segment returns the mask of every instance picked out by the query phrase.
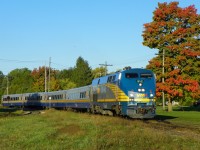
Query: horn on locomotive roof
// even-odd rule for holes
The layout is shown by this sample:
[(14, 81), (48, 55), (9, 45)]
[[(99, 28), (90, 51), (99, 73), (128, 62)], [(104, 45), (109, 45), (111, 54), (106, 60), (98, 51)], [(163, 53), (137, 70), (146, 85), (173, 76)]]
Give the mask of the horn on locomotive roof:
[(129, 66), (125, 67), (124, 66), (123, 70), (130, 70), (132, 68)]

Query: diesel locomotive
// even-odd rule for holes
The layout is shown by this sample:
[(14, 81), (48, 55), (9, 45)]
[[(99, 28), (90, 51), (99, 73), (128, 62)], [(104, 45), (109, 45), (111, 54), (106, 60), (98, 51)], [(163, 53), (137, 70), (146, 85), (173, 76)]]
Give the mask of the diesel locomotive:
[(129, 67), (122, 71), (121, 71), (101, 77), (94, 79), (90, 85), (82, 87), (66, 90), (48, 92), (28, 93), (16, 94), (2, 95), (2, 105), (9, 107), (27, 107), (31, 106), (33, 107), (56, 108), (66, 108), (74, 109), (83, 110), (87, 111), (91, 113), (97, 113), (101, 114), (127, 116), (131, 118), (154, 118), (156, 114), (155, 94), (156, 86), (155, 76), (153, 72), (149, 70), (140, 68), (131, 68)]

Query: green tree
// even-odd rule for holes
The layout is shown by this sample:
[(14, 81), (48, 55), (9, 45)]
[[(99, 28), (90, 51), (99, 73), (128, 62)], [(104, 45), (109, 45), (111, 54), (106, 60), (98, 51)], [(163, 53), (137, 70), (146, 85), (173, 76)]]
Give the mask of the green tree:
[(33, 80), (31, 76), (31, 71), (27, 68), (24, 68), (20, 69), (16, 69), (11, 71), (7, 76), (8, 79), (5, 79), (4, 83), (8, 82), (6, 80), (8, 80), (9, 92), (9, 94), (23, 93), (30, 92), (31, 92), (31, 87)]
[(70, 69), (65, 69), (58, 72), (57, 76), (59, 81), (60, 89), (61, 90), (65, 90), (73, 88), (77, 87), (75, 86), (77, 85), (73, 82), (72, 81), (74, 68), (68, 68)]
[(59, 79), (59, 84), (61, 89), (59, 90), (66, 90), (71, 89), (76, 87), (76, 84), (68, 79), (68, 78), (64, 79)]
[(2, 71), (0, 71), (0, 96), (1, 98), (4, 93), (6, 87), (5, 86), (3, 83), (4, 83), (3, 80), (4, 82), (4, 77), (5, 77)]
[(70, 79), (70, 81), (73, 76), (73, 74), (74, 68), (68, 68), (70, 69), (65, 69), (58, 72), (57, 77), (60, 79)]
[(93, 77), (96, 78), (101, 77), (105, 75), (106, 69), (105, 67), (97, 67), (99, 68), (94, 68), (96, 69), (92, 70)]
[[(194, 6), (189, 6), (185, 8), (178, 7), (179, 2), (172, 2), (168, 4), (166, 3), (158, 3), (158, 7), (153, 13), (153, 21), (144, 25), (144, 29), (143, 36), (144, 41), (143, 44), (149, 47), (158, 49), (159, 56), (151, 60), (147, 68), (152, 69), (157, 75), (157, 96), (161, 96), (161, 91), (164, 91), (168, 99), (168, 111), (172, 111), (171, 103), (172, 99), (177, 99), (183, 102), (187, 99), (195, 99), (199, 98), (200, 92), (199, 88), (200, 80), (199, 71), (200, 73), (200, 62), (198, 58), (200, 55), (200, 27), (199, 29), (200, 16)], [(165, 72), (164, 77), (162, 74), (162, 56), (164, 52), (165, 63), (164, 66)], [(163, 76), (165, 79), (164, 83), (160, 82)]]
[(93, 77), (92, 74), (92, 70), (89, 66), (88, 62), (86, 61), (81, 57), (79, 57), (76, 62), (76, 65), (73, 72), (73, 78), (72, 80), (78, 87), (83, 86), (90, 85), (92, 81)]
[(3, 73), (4, 72), (0, 71), (0, 84), (2, 84), (4, 77)]

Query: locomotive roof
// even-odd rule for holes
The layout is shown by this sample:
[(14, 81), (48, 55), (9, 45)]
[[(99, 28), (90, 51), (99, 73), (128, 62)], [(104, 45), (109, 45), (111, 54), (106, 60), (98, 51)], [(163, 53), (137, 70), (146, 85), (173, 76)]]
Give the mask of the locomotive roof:
[(133, 71), (137, 73), (140, 73), (145, 71), (147, 73), (152, 73), (152, 71), (147, 69), (141, 68), (134, 68), (126, 67), (125, 70), (120, 71), (107, 75), (102, 77), (96, 78), (92, 81), (92, 85), (104, 84), (108, 82), (110, 76), (111, 79), (112, 77), (111, 82), (116, 82), (118, 80), (119, 76), (120, 73), (131, 72)]

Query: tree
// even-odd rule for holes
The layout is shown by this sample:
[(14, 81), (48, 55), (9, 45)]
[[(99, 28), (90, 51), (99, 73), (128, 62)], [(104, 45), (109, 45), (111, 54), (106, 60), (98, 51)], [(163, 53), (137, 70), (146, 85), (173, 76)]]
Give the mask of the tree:
[[(44, 67), (39, 67), (39, 69), (36, 68), (32, 70), (34, 71), (31, 72), (31, 75), (33, 79), (32, 91), (35, 92), (44, 92), (45, 90), (45, 67), (43, 66)], [(47, 80), (47, 75), (46, 77), (46, 82)], [(46, 87), (47, 89), (47, 85), (46, 83)]]
[(61, 90), (65, 90), (69, 89), (77, 87), (76, 86), (76, 85), (73, 81), (72, 83), (73, 78), (72, 80), (74, 68), (68, 68), (70, 69), (65, 69), (58, 72), (57, 76), (59, 81), (60, 89)]
[[(172, 99), (176, 99), (182, 102), (186, 101), (186, 99), (192, 99), (200, 97), (200, 87), (199, 89), (200, 79), (199, 73), (200, 71), (200, 62), (198, 58), (200, 55), (200, 27), (199, 29), (200, 21), (200, 16), (194, 6), (194, 5), (183, 8), (179, 7), (177, 2), (172, 2), (168, 4), (166, 3), (158, 3), (158, 8), (152, 13), (154, 14), (152, 22), (144, 24), (143, 39), (144, 39), (143, 44), (149, 47), (158, 49), (159, 56), (152, 59), (147, 67), (148, 69), (152, 69), (157, 75), (157, 96), (161, 96), (161, 91), (164, 91), (168, 99), (168, 111), (172, 111), (171, 103)], [(165, 71), (164, 77), (162, 74), (162, 56), (164, 52), (165, 63), (164, 67)], [(163, 77), (166, 79), (164, 83), (161, 82)]]
[(4, 84), (3, 85), (4, 81), (3, 83), (4, 80), (4, 76), (5, 77), (2, 71), (0, 71), (0, 97), (2, 97), (2, 95), (3, 95), (6, 88)]
[[(41, 67), (38, 68), (40, 69), (37, 69), (36, 68), (32, 71), (31, 75), (33, 79), (33, 83), (32, 88), (33, 92), (44, 92), (45, 90), (45, 66)], [(56, 72), (58, 71), (51, 69), (50, 70), (50, 83), (49, 80), (49, 69), (47, 66), (46, 71), (46, 90), (53, 91), (59, 90), (60, 88), (59, 82), (57, 78), (56, 77)]]
[(68, 79), (72, 80), (74, 69), (75, 68), (70, 67), (72, 68), (66, 69), (59, 71), (57, 75), (58, 79)]
[(8, 79), (3, 79), (5, 80), (4, 83), (5, 86), (8, 81), (9, 90), (9, 94), (24, 93), (31, 92), (32, 83), (33, 81), (31, 75), (31, 71), (27, 68), (23, 68), (21, 69), (16, 69), (11, 71), (7, 76)]
[(92, 74), (92, 70), (89, 66), (88, 62), (86, 61), (81, 57), (79, 57), (76, 62), (76, 65), (73, 72), (73, 78), (72, 80), (78, 87), (83, 86), (90, 85), (92, 81), (93, 77)]
[(0, 71), (0, 84), (2, 84), (4, 76), (2, 71)]
[(105, 67), (97, 67), (99, 68), (94, 68), (96, 69), (92, 70), (93, 77), (96, 78), (101, 77), (105, 75), (106, 69)]
[(69, 78), (64, 78), (66, 79), (61, 79), (60, 78), (59, 83), (61, 90), (66, 90), (71, 89), (76, 87), (76, 84), (68, 79)]

